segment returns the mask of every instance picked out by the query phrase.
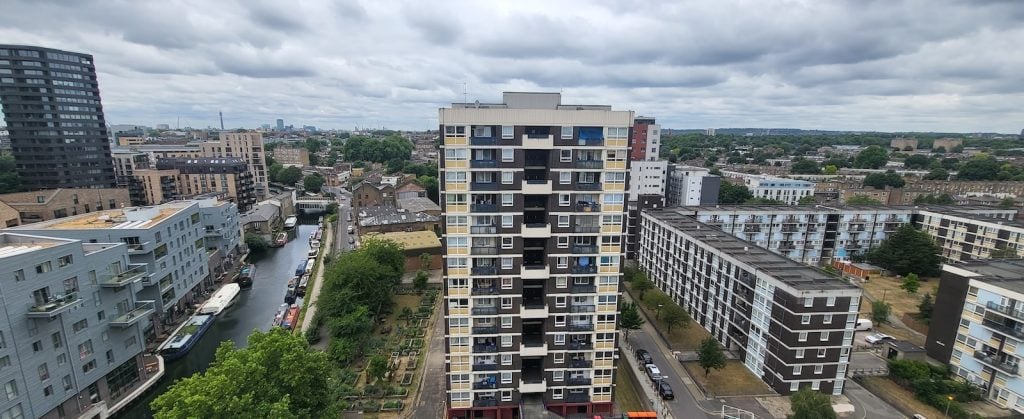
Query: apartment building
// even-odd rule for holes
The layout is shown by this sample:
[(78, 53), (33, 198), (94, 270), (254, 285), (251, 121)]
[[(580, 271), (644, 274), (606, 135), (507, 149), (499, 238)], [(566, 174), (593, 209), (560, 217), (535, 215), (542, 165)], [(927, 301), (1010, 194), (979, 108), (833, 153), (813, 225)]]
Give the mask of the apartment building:
[(636, 201), (640, 195), (655, 195), (663, 197), (666, 195), (668, 176), (668, 162), (664, 160), (655, 160), (651, 161), (634, 161), (630, 163), (629, 189), (627, 199), (630, 201)]
[(504, 93), (502, 103), (456, 103), (439, 111), (443, 157), (440, 162), (443, 224), (448, 417), (512, 417), (522, 404), (547, 408), (562, 415), (611, 413), (617, 350), (617, 305), (621, 274), (630, 131), (634, 121), (632, 111), (613, 111), (610, 106), (562, 104), (560, 93)]
[[(238, 205), (241, 211), (248, 211), (256, 202), (255, 183), (248, 165), (243, 159), (233, 158), (196, 158), (192, 159), (159, 159), (156, 166), (157, 171), (176, 170), (175, 183), (176, 194), (173, 199), (189, 198), (209, 193), (222, 193)], [(154, 182), (146, 182), (142, 185), (156, 184)]]
[(13, 233), (8, 230), (0, 233), (0, 285), (4, 308), (0, 321), (0, 381), (4, 386), (6, 397), (0, 407), (0, 418), (23, 418), (105, 417), (108, 409), (149, 378), (142, 359), (144, 347), (143, 330), (154, 310), (154, 302), (139, 297), (140, 282), (145, 275), (145, 267), (131, 261), (125, 243), (86, 243), (78, 240)]
[(950, 262), (955, 262), (990, 258), (994, 250), (1015, 249), (1018, 257), (1024, 257), (1024, 224), (1016, 219), (1017, 209), (1000, 209), (992, 207), (978, 207), (958, 211), (954, 210), (921, 208), (915, 210), (915, 223), (924, 231), (930, 234), (941, 248), (943, 257)]
[(236, 203), (217, 197), (198, 197), (193, 200), (198, 203), (202, 222), (204, 229), (204, 242), (208, 257), (208, 271), (212, 280), (229, 271), (240, 258), (243, 252), (242, 247), (243, 239), (241, 225), (241, 217)]
[(301, 144), (283, 144), (273, 148), (272, 155), (275, 161), (283, 165), (293, 165), (301, 167), (306, 167), (310, 165), (309, 150)]
[(22, 186), (30, 190), (54, 188), (112, 188), (115, 184), (107, 128), (98, 85), (96, 68), (91, 55), (34, 46), (14, 45), (0, 45), (0, 110), (6, 123), (11, 150)]
[(191, 201), (177, 201), (151, 207), (137, 207), (100, 211), (10, 228), (7, 232), (78, 240), (99, 243), (123, 243), (127, 245), (128, 260), (133, 268), (143, 273), (141, 280), (133, 291), (136, 300), (153, 301), (157, 317), (143, 326), (147, 341), (154, 339), (171, 321), (183, 315), (192, 304), (199, 301), (198, 294), (204, 290), (203, 281), (208, 279), (208, 257), (204, 242), (204, 228), (199, 204)]
[(130, 197), (128, 189), (116, 188), (105, 188), (101, 189), (93, 188), (71, 189), (58, 188), (60, 189), (44, 189), (35, 191), (11, 193), (0, 195), (0, 200), (18, 211), (23, 224), (49, 220), (107, 209), (119, 208), (130, 205)]
[(148, 154), (143, 152), (121, 149), (115, 149), (112, 154), (114, 164), (116, 180), (118, 187), (128, 187), (133, 179), (134, 172), (137, 170), (149, 169), (151, 166)]
[(269, 198), (269, 180), (267, 175), (266, 158), (262, 134), (258, 132), (221, 132), (217, 141), (208, 141), (200, 143), (201, 157), (222, 158), (232, 157), (244, 160), (248, 165), (255, 186), (256, 196), (258, 200)]
[(630, 161), (644, 161), (657, 160), (659, 157), (661, 131), (660, 126), (653, 117), (647, 117), (639, 116), (634, 119), (634, 126), (631, 134), (632, 138), (630, 146)]
[(746, 367), (780, 394), (789, 394), (803, 387), (835, 395), (842, 394), (861, 296), (860, 289), (840, 278), (765, 250), (752, 243), (726, 234), (689, 216), (673, 211), (647, 211), (642, 213), (640, 234), (639, 265), (656, 285), (687, 311), (696, 322), (730, 350), (738, 354)]
[(797, 205), (802, 198), (814, 195), (815, 185), (811, 182), (784, 178), (764, 177), (762, 178), (747, 178), (746, 183), (755, 198), (760, 198), (777, 200), (790, 205)]
[(714, 205), (718, 203), (718, 195), (721, 183), (721, 178), (710, 174), (708, 169), (700, 167), (677, 165), (669, 165), (668, 172), (666, 202), (667, 206), (685, 206)]
[(394, 186), (389, 184), (375, 184), (364, 181), (355, 186), (352, 190), (352, 209), (357, 212), (364, 208), (380, 206), (388, 206), (392, 207), (396, 206), (396, 191)]
[(949, 364), (953, 372), (965, 380), (982, 388), (988, 400), (1001, 407), (1024, 413), (1024, 380), (1020, 373), (1020, 365), (1024, 355), (1024, 260), (1000, 260), (996, 261), (975, 261), (944, 266), (939, 288), (936, 295), (936, 307), (944, 308), (933, 313), (925, 348), (929, 356), (941, 362)]
[(17, 226), (21, 224), (20, 214), (17, 210), (0, 200), (0, 228)]

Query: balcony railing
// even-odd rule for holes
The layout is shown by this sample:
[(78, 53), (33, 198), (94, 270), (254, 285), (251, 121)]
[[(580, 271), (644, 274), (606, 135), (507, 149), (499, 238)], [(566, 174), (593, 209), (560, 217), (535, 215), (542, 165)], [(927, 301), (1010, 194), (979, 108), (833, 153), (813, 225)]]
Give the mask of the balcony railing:
[(575, 233), (596, 233), (600, 232), (600, 225), (577, 225), (573, 228)]
[(497, 138), (493, 137), (470, 137), (470, 145), (494, 145), (498, 143)]
[(470, 212), (498, 212), (498, 205), (496, 204), (482, 203), (470, 204)]
[(595, 202), (576, 202), (575, 208), (577, 212), (600, 212), (600, 204)]
[(603, 160), (575, 160), (574, 166), (577, 168), (586, 169), (603, 169), (604, 164)]
[(590, 403), (590, 398), (589, 394), (585, 393), (569, 393), (565, 395), (565, 399), (567, 403)]
[(497, 389), (497, 384), (496, 380), (490, 380), (488, 381), (479, 381), (473, 383), (473, 389)]
[(470, 160), (470, 168), (497, 168), (498, 164), (497, 160)]
[(82, 301), (77, 292), (73, 292), (62, 296), (56, 296), (51, 298), (45, 303), (32, 306), (29, 310), (28, 316), (35, 318), (47, 318), (54, 317), (69, 309), (72, 306)]
[(598, 253), (598, 249), (596, 245), (573, 245), (571, 248), (571, 253), (576, 254), (587, 254)]
[(477, 400), (473, 400), (473, 407), (493, 407), (498, 405), (498, 399), (479, 399)]
[(147, 241), (142, 243), (126, 243), (130, 254), (146, 253), (152, 249), (147, 249), (152, 242)]
[(593, 361), (584, 359), (574, 359), (570, 361), (570, 366), (573, 368), (592, 368)]
[(997, 332), (1011, 336), (1019, 340), (1024, 341), (1024, 330), (1021, 330), (1010, 327), (998, 322), (985, 318), (982, 322), (983, 325), (997, 331)]
[(476, 363), (472, 365), (472, 371), (494, 371), (498, 369), (499, 365), (496, 363)]
[(592, 304), (571, 304), (570, 307), (570, 312), (575, 313), (591, 313), (596, 312), (596, 305)]
[(139, 301), (136, 305), (135, 309), (129, 312), (115, 318), (110, 321), (111, 326), (121, 328), (128, 327), (144, 319), (155, 311), (155, 301)]
[(498, 314), (498, 307), (475, 307), (471, 309), (471, 315), (494, 315)]
[(1021, 321), (1024, 322), (1024, 312), (1018, 309), (1014, 309), (1008, 306), (1000, 305), (993, 302), (986, 302), (986, 308), (991, 311), (994, 311), (1003, 315), (1008, 316)]
[(582, 138), (578, 139), (578, 145), (585, 146), (601, 146), (604, 142), (604, 138), (596, 137), (598, 138)]
[(492, 225), (488, 226), (470, 226), (470, 234), (497, 234), (497, 226)]
[(498, 331), (498, 326), (472, 326), (472, 334), (496, 334)]
[(595, 285), (571, 285), (571, 292), (576, 293), (595, 293), (597, 289)]
[(495, 295), (499, 292), (497, 287), (473, 287), (471, 290), (471, 295)]
[(471, 186), (471, 190), (476, 191), (496, 191), (500, 189), (500, 184), (495, 182), (472, 182), (470, 186)]
[[(569, 348), (575, 350), (588, 350), (593, 348), (593, 342), (577, 341), (570, 341)], [(570, 329), (571, 331), (571, 326)]]
[(743, 232), (748, 233), (754, 233), (762, 231), (760, 225), (744, 225)]
[[(573, 332), (592, 331), (594, 330), (594, 323), (572, 323), (568, 325), (568, 330)], [(572, 349), (581, 349), (583, 348), (578, 348), (572, 347)]]
[(580, 182), (575, 185), (575, 190), (592, 191), (596, 191), (601, 190), (602, 184), (598, 182), (594, 182), (586, 183)]
[(597, 267), (593, 265), (584, 266), (574, 265), (571, 269), (572, 274), (596, 274), (597, 270)]
[(492, 246), (486, 247), (480, 246), (482, 247), (471, 247), (471, 255), (498, 255), (498, 248)]
[(100, 286), (105, 287), (121, 287), (141, 279), (148, 273), (145, 265), (140, 265), (115, 275), (103, 275), (99, 281)]
[(592, 380), (590, 378), (580, 377), (571, 377), (566, 380), (567, 385), (574, 386), (588, 386), (592, 384)]
[(496, 344), (473, 344), (473, 353), (494, 353), (498, 352), (498, 348)]
[(473, 275), (497, 275), (497, 267), (491, 266), (476, 266), (471, 269)]
[(1017, 375), (1019, 371), (1019, 365), (1015, 363), (1008, 363), (1004, 361), (999, 361), (998, 357), (986, 353), (982, 351), (975, 351), (973, 356), (977, 359), (999, 370), (1012, 375)]

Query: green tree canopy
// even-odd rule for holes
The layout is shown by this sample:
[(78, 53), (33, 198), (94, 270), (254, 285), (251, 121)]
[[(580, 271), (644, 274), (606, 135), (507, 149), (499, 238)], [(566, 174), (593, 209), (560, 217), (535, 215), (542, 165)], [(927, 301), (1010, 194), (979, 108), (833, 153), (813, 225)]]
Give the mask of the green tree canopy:
[(244, 237), (244, 241), (250, 252), (257, 253), (261, 253), (269, 248), (269, 243), (261, 235), (250, 233), (246, 233)]
[(926, 204), (945, 205), (951, 205), (955, 203), (954, 199), (948, 194), (944, 194), (937, 195), (931, 194), (924, 195), (920, 195), (915, 198), (913, 202), (918, 205)]
[(634, 275), (630, 282), (632, 289), (638, 293), (638, 299), (643, 300), (646, 292), (654, 288), (654, 285), (643, 271), (638, 271), (637, 275)]
[(295, 166), (290, 166), (280, 170), (277, 174), (277, 178), (274, 180), (285, 185), (291, 186), (303, 179), (303, 175), (301, 169)]
[(717, 341), (712, 337), (709, 336), (702, 341), (698, 350), (698, 364), (704, 369), (706, 378), (712, 369), (720, 369), (724, 368), (726, 364), (726, 360), (724, 352)]
[(888, 319), (891, 312), (891, 305), (884, 301), (880, 300), (872, 301), (872, 318), (875, 323), (879, 324), (888, 322)]
[(361, 136), (355, 136), (350, 138), (345, 142), (344, 149), (344, 154), (347, 160), (352, 161), (362, 161), (385, 162), (395, 159), (406, 161), (411, 158), (411, 152), (413, 148), (413, 144), (406, 139), (396, 135), (390, 135), (382, 139), (372, 138)]
[(303, 178), (303, 188), (308, 192), (319, 193), (324, 183), (324, 178), (318, 173), (313, 173), (308, 175)]
[(803, 388), (797, 392), (792, 394), (790, 398), (793, 415), (788, 415), (787, 419), (836, 419), (837, 415), (831, 405), (830, 397), (826, 395), (808, 388)]
[(935, 277), (941, 273), (941, 249), (927, 233), (918, 230), (909, 224), (901, 226), (878, 246), (867, 254), (867, 260), (895, 273), (901, 275), (906, 275), (912, 272), (916, 272), (927, 277)]
[(384, 356), (380, 354), (376, 354), (369, 359), (367, 366), (367, 375), (379, 381), (384, 379), (389, 371), (388, 362)]
[(997, 180), (1000, 169), (1000, 163), (992, 156), (985, 154), (980, 154), (975, 156), (960, 166), (957, 172), (957, 180)]
[(1016, 201), (1014, 198), (1010, 197), (1006, 197), (1001, 200), (998, 205), (1001, 208), (1012, 208), (1016, 206)]
[(688, 326), (690, 319), (685, 310), (675, 303), (664, 304), (661, 310), (661, 318), (667, 328), (668, 333), (671, 334), (674, 328), (679, 327), (684, 329)]
[(275, 327), (268, 332), (254, 332), (248, 339), (248, 347), (237, 350), (232, 342), (225, 341), (217, 348), (215, 360), (204, 373), (198, 373), (178, 381), (151, 403), (155, 417), (160, 419), (181, 418), (225, 418), (236, 417), (304, 418), (335, 417), (330, 408), (333, 384), (327, 371), (332, 369), (325, 353), (309, 349), (305, 338)]
[(838, 171), (838, 167), (835, 165), (831, 164), (823, 166), (823, 170), (824, 174), (829, 175), (835, 175)]
[(948, 180), (949, 176), (949, 171), (943, 168), (939, 167), (933, 169), (927, 174), (924, 177), (925, 180)]
[(904, 279), (900, 287), (906, 291), (911, 294), (916, 294), (920, 286), (920, 281), (918, 275), (914, 273), (909, 273)]
[(798, 159), (794, 159), (790, 168), (790, 172), (796, 174), (819, 174), (821, 171), (821, 167), (814, 161), (801, 158), (796, 158)]
[(1014, 247), (1005, 247), (1003, 248), (998, 248), (991, 251), (989, 255), (989, 259), (1015, 259), (1020, 257), (1016, 248)]
[(23, 191), (23, 188), (16, 167), (14, 158), (10, 155), (0, 155), (0, 193), (10, 193)]
[(932, 297), (930, 293), (925, 293), (922, 297), (918, 307), (920, 317), (926, 320), (931, 318), (934, 308), (934, 302)]
[(426, 191), (427, 197), (436, 203), (440, 203), (439, 198), (439, 183), (437, 177), (430, 175), (422, 175), (417, 178), (416, 183), (423, 187)]
[(627, 340), (630, 332), (641, 328), (646, 322), (640, 314), (636, 304), (632, 302), (623, 302), (621, 308), (619, 318), (619, 326), (623, 331)]
[(856, 195), (851, 197), (846, 200), (846, 204), (853, 205), (882, 205), (883, 203), (876, 199), (866, 196), (860, 195)]
[(904, 167), (908, 169), (924, 169), (929, 168), (934, 160), (930, 157), (926, 155), (918, 154), (914, 154), (904, 159)]
[(866, 175), (862, 185), (869, 186), (879, 189), (883, 189), (887, 186), (891, 186), (897, 188), (905, 186), (905, 181), (902, 176), (894, 172), (890, 171), (885, 173), (873, 173)]
[(858, 154), (854, 160), (854, 167), (859, 168), (878, 169), (886, 165), (888, 161), (888, 154), (885, 148), (875, 145), (867, 147)]
[(744, 203), (753, 198), (753, 195), (747, 187), (743, 185), (735, 185), (731, 183), (723, 181), (720, 186), (718, 203), (723, 204), (739, 204)]

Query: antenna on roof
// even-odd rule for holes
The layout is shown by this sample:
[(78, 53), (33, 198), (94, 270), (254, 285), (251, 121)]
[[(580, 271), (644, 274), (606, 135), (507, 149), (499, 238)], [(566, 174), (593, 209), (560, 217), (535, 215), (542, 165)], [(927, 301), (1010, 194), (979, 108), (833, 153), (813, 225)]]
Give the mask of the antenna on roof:
[(463, 84), (464, 90), (463, 88), (464, 99), (463, 103), (468, 103), (468, 97), (467, 84), (465, 81)]

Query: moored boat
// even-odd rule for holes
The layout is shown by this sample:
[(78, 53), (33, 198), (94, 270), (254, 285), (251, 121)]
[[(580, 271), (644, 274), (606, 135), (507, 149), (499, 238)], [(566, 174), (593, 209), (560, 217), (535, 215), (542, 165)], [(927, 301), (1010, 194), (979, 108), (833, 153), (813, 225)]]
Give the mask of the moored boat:
[(309, 279), (309, 275), (303, 275), (296, 289), (296, 296), (304, 297), (306, 293), (306, 290)]
[(237, 283), (243, 288), (248, 288), (253, 285), (253, 281), (255, 270), (255, 265), (251, 264), (247, 264), (242, 267), (236, 280), (236, 284)]
[(294, 328), (298, 317), (299, 310), (298, 305), (292, 304), (288, 309), (281, 326), (286, 329), (290, 330)]
[(290, 304), (282, 304), (279, 308), (276, 313), (273, 321), (272, 326), (281, 326), (284, 320), (288, 310)]
[(295, 216), (291, 216), (287, 217), (284, 223), (284, 227), (287, 229), (291, 229), (295, 227), (297, 224), (297, 217)]
[(298, 277), (294, 277), (288, 282), (287, 287), (286, 294), (284, 298), (285, 303), (291, 304), (295, 302), (297, 294), (297, 289), (300, 278)]
[(178, 328), (166, 342), (160, 346), (159, 352), (165, 361), (172, 361), (181, 358), (189, 352), (205, 333), (213, 322), (214, 316), (210, 315), (197, 314), (193, 316)]
[(281, 232), (276, 234), (271, 244), (272, 247), (280, 247), (284, 246), (287, 242), (287, 232)]
[(218, 315), (232, 305), (236, 300), (241, 288), (239, 284), (227, 284), (222, 287), (205, 303), (197, 310), (197, 314), (205, 314)]

